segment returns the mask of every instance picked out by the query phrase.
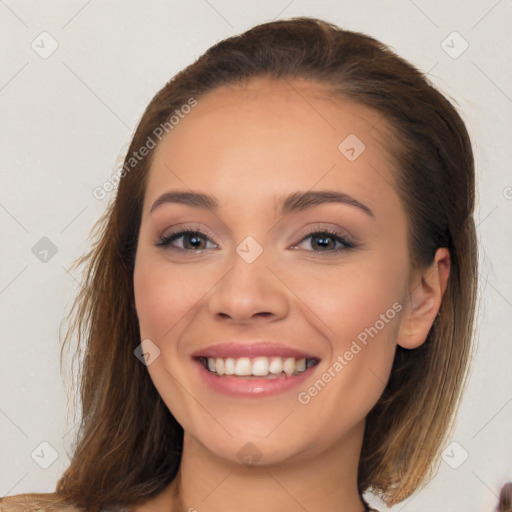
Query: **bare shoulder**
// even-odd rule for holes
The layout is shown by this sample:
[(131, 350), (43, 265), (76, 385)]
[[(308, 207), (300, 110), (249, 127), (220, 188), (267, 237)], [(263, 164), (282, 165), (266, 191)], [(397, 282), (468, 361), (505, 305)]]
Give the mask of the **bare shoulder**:
[(81, 512), (81, 509), (69, 504), (62, 504), (58, 497), (58, 495), (54, 493), (26, 493), (0, 498), (0, 512)]

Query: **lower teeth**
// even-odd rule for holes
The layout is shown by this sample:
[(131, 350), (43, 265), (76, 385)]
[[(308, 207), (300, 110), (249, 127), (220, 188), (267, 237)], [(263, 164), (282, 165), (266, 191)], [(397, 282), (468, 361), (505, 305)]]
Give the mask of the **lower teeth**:
[(215, 372), (212, 371), (207, 368), (207, 370), (211, 373), (220, 377), (226, 376), (230, 377), (234, 377), (254, 379), (259, 379), (263, 378), (268, 380), (272, 380), (277, 378), (290, 377), (294, 376), (299, 375), (304, 372), (298, 372), (291, 375), (287, 375), (287, 374), (283, 372), (279, 374), (269, 374), (265, 376), (245, 375), (238, 375), (234, 374), (230, 375), (223, 374), (225, 375), (220, 375)]

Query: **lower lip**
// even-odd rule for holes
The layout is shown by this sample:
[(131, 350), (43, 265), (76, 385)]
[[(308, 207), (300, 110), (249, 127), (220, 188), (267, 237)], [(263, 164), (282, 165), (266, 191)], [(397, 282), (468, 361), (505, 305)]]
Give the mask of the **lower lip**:
[(248, 378), (232, 376), (219, 376), (207, 370), (201, 362), (195, 361), (202, 379), (207, 386), (217, 392), (227, 395), (237, 397), (263, 397), (270, 396), (285, 392), (303, 383), (314, 371), (318, 364), (295, 376), (280, 376), (274, 379), (258, 378)]

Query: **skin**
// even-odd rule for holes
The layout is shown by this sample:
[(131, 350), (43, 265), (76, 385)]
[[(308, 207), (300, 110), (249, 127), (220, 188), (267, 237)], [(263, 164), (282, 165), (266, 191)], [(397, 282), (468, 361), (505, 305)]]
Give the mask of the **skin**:
[[(156, 146), (146, 190), (134, 275), (136, 305), (142, 339), (150, 338), (161, 353), (147, 368), (159, 394), (185, 431), (179, 476), (161, 494), (136, 510), (140, 512), (171, 510), (178, 490), (185, 510), (212, 511), (330, 511), (361, 512), (364, 508), (357, 491), (357, 472), (366, 416), (384, 391), (397, 345), (412, 349), (423, 343), (438, 311), (449, 273), (449, 253), (439, 248), (431, 268), (411, 269), (407, 246), (407, 217), (393, 185), (393, 164), (385, 149), (389, 136), (379, 114), (347, 100), (332, 97), (321, 85), (303, 80), (285, 81), (257, 78), (243, 85), (218, 88), (199, 99), (196, 107)], [(213, 392), (202, 383), (190, 353), (218, 342), (237, 339), (278, 341), (314, 353), (322, 360), (304, 385), (268, 398), (232, 398)], [(366, 327), (373, 326), (396, 302), (403, 307), (307, 405), (296, 398), (326, 372)], [(346, 193), (371, 209), (373, 217), (354, 205), (329, 203), (285, 215), (279, 213), (280, 198), (292, 192), (325, 189)], [(204, 192), (219, 198), (218, 211), (165, 202), (150, 212), (151, 205), (162, 194), (172, 190)], [(156, 247), (158, 238), (178, 228), (205, 228), (212, 236), (200, 239), (201, 254), (192, 253), (191, 237), (179, 238), (169, 247)], [(311, 229), (333, 228), (356, 243), (356, 248), (333, 252), (340, 244), (330, 237), (325, 249), (323, 235), (307, 236)], [(367, 147), (354, 161), (349, 161), (337, 147), (350, 134), (355, 134)], [(254, 262), (248, 264), (235, 250), (249, 234), (264, 250)], [(250, 441), (262, 455), (257, 464), (247, 468), (237, 453)]]

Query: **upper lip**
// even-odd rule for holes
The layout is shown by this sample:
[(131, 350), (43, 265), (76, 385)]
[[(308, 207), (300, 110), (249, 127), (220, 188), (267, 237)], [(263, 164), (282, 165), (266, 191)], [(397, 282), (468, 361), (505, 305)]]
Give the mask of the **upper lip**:
[(220, 358), (229, 358), (227, 357), (238, 358), (243, 357), (254, 358), (260, 356), (273, 357), (292, 357), (296, 359), (302, 359), (302, 358), (319, 360), (320, 358), (311, 353), (270, 341), (234, 341), (232, 342), (225, 342), (212, 345), (195, 351), (192, 355), (193, 358), (203, 357)]

